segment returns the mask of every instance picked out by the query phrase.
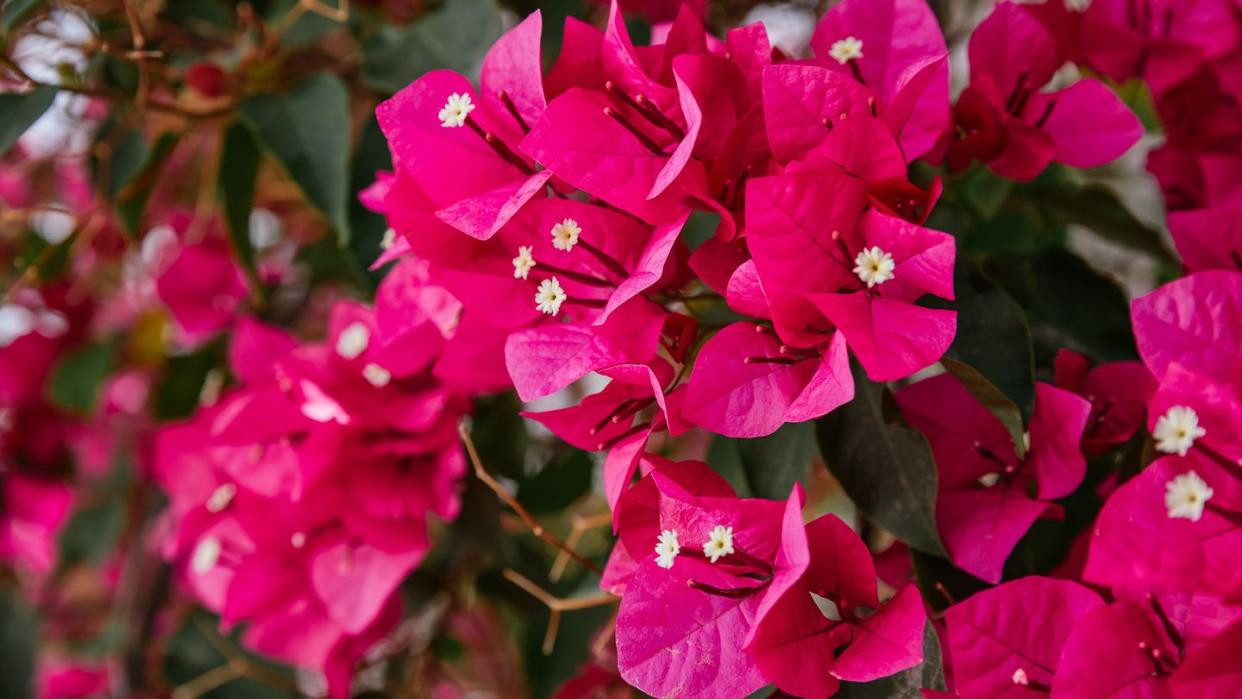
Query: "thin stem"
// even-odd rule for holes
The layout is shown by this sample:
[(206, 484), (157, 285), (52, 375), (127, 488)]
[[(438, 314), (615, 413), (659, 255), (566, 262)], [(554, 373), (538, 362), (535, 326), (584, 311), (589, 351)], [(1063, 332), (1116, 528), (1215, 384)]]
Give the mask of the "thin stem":
[(535, 536), (566, 553), (592, 572), (602, 575), (602, 571), (595, 562), (580, 555), (559, 538), (547, 530), (499, 483), (487, 472), (482, 463), (468, 429), (463, 421), (459, 426), (459, 433), (466, 449), (476, 477), (497, 495), (514, 513), (518, 515)]
[(505, 578), (525, 591), (548, 607), (550, 611), (549, 625), (546, 632), (542, 649), (545, 655), (551, 654), (559, 627), (560, 616), (563, 612), (583, 610), (612, 604), (618, 601), (618, 597), (605, 593), (589, 597), (561, 598), (554, 596), (532, 581), (513, 569), (507, 568), (502, 572)]
[[(588, 531), (612, 524), (612, 513), (605, 512), (587, 517), (576, 515), (573, 520), (570, 533), (567, 537), (566, 542), (569, 547), (576, 548), (582, 537)], [(553, 582), (558, 582), (567, 568), (570, 557), (564, 550), (559, 551), (549, 574), (549, 579)]]

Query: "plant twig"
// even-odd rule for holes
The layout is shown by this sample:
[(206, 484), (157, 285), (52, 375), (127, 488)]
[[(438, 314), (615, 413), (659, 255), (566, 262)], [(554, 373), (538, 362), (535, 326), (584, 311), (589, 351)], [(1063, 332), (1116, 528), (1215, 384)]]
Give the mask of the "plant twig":
[(517, 514), (532, 532), (536, 536), (567, 554), (586, 568), (600, 575), (602, 571), (596, 563), (580, 555), (562, 540), (547, 530), (498, 482), (486, 471), (481, 461), (468, 429), (463, 421), (459, 426), (459, 433), (468, 453), (476, 477), (486, 485), (511, 509)]
[(550, 611), (549, 621), (542, 648), (542, 652), (546, 655), (552, 652), (558, 630), (561, 612), (575, 611), (604, 606), (615, 603), (619, 599), (611, 594), (604, 593), (588, 597), (560, 598), (553, 595), (515, 570), (507, 567), (503, 572), (504, 577), (546, 605)]
[[(612, 524), (612, 513), (605, 512), (592, 516), (585, 517), (580, 515), (575, 515), (570, 532), (566, 539), (566, 545), (572, 549), (576, 549), (582, 537), (587, 531)], [(549, 578), (552, 582), (558, 582), (565, 571), (570, 560), (570, 555), (562, 549), (558, 554), (550, 571)]]

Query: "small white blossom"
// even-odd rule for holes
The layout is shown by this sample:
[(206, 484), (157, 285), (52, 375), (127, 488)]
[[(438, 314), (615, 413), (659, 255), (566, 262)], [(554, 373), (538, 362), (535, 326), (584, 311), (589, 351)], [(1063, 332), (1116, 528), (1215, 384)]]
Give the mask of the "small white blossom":
[(453, 93), (449, 97), (445, 106), (437, 113), (443, 128), (454, 128), (463, 126), (466, 122), (468, 116), (475, 108), (470, 95), (461, 93)]
[(863, 58), (863, 41), (852, 36), (834, 42), (829, 51), (829, 56), (842, 65), (846, 64), (851, 60), (855, 60)]
[(382, 250), (390, 250), (395, 243), (397, 234), (394, 228), (389, 227), (384, 233), (380, 243)]
[(1078, 13), (1084, 13), (1089, 9), (1092, 3), (1092, 0), (1064, 0), (1064, 4), (1067, 10)]
[(579, 224), (573, 218), (567, 218), (552, 227), (551, 234), (553, 245), (556, 249), (568, 252), (577, 244), (581, 231)]
[(218, 563), (222, 547), (219, 538), (209, 535), (200, 540), (196, 546), (191, 558), (190, 567), (193, 572), (201, 575), (211, 572)]
[(513, 275), (515, 279), (527, 279), (530, 271), (537, 264), (533, 257), (533, 246), (519, 246), (518, 250), (518, 254), (512, 261), (514, 267), (514, 271)]
[(363, 375), (370, 384), (377, 388), (381, 388), (387, 385), (391, 381), (392, 375), (387, 369), (377, 364), (369, 363), (363, 367)]
[(237, 489), (233, 483), (225, 483), (216, 488), (206, 502), (205, 507), (209, 513), (218, 513), (224, 510), (231, 502), (236, 495)]
[(894, 278), (895, 262), (890, 254), (877, 247), (863, 248), (855, 258), (855, 266), (852, 271), (870, 288), (881, 284)]
[(659, 566), (666, 569), (670, 569), (674, 564), (675, 559), (680, 552), (680, 546), (676, 530), (663, 530), (659, 536), (655, 551), (657, 555), (656, 561)]
[(1193, 471), (1189, 471), (1168, 481), (1166, 485), (1165, 503), (1169, 518), (1184, 518), (1193, 521), (1198, 521), (1201, 517), (1206, 504), (1215, 492)]
[(703, 548), (704, 553), (709, 559), (713, 564), (720, 558), (734, 553), (733, 540), (733, 528), (718, 525), (710, 532), (708, 541), (704, 543)]
[(335, 348), (337, 353), (343, 358), (351, 360), (356, 358), (366, 351), (369, 345), (370, 337), (370, 331), (363, 323), (353, 323), (344, 329), (338, 337)]
[(1016, 685), (1025, 686), (1029, 686), (1029, 679), (1024, 669), (1020, 667), (1014, 671), (1011, 680)]
[(37, 319), (31, 311), (23, 306), (12, 304), (0, 306), (0, 347), (5, 347), (24, 336), (34, 331)]
[(1192, 447), (1196, 440), (1206, 435), (1206, 430), (1200, 426), (1197, 414), (1192, 408), (1184, 406), (1174, 406), (1158, 419), (1153, 432), (1157, 449), (1165, 453), (1185, 456)]
[(540, 312), (555, 316), (559, 313), (562, 305), (568, 297), (556, 277), (542, 280), (535, 295), (536, 307)]
[(296, 549), (300, 549), (306, 544), (306, 534), (302, 532), (296, 532), (291, 537), (291, 545)]
[(1000, 473), (993, 472), (982, 475), (976, 480), (982, 487), (987, 488), (993, 487), (1000, 481), (1001, 477)]

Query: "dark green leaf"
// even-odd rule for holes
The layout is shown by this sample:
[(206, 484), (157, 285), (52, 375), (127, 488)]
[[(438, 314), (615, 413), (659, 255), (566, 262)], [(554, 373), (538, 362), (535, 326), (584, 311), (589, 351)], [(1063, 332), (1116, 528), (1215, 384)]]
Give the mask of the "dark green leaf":
[[(958, 310), (957, 336), (945, 356), (972, 368), (1013, 403), (1025, 419), (1030, 416), (1034, 398), (1034, 362), (1031, 336), (1023, 310), (1008, 294), (992, 285), (965, 262), (959, 262), (955, 278), (956, 301), (951, 305)], [(968, 382), (967, 386), (974, 395), (990, 407), (995, 401)], [(1007, 422), (1007, 426), (1022, 434), (1021, 424), (1014, 426)], [(1007, 417), (997, 414), (1004, 421)]]
[(935, 523), (935, 511), (938, 477), (930, 447), (922, 434), (908, 427), (887, 421), (884, 407), (886, 388), (869, 381), (861, 368), (854, 365), (855, 399), (819, 422), (818, 436), (821, 450), (830, 469), (850, 497), (867, 516), (911, 546), (938, 555), (945, 555)]
[(343, 246), (349, 239), (347, 208), (348, 167), (351, 127), (348, 104), (350, 95), (340, 78), (328, 73), (318, 73), (306, 78), (288, 94), (263, 93), (249, 97), (241, 104), (240, 114), (262, 145), (298, 185), (310, 203), (324, 213)]
[[(51, 106), (58, 91), (55, 87), (43, 86), (23, 94), (14, 93), (0, 94), (0, 156), (5, 155), (27, 129)], [(10, 5), (5, 5), (6, 13)]]
[(155, 391), (155, 409), (157, 417), (164, 419), (171, 419), (187, 417), (198, 407), (205, 382), (209, 373), (218, 363), (218, 347), (213, 345), (190, 354), (170, 358), (164, 368), (161, 381)]
[(1007, 199), (1013, 187), (1013, 181), (996, 175), (985, 167), (979, 166), (969, 172), (956, 183), (956, 188), (963, 202), (979, 217), (988, 218), (996, 214)]
[(60, 540), (60, 553), (58, 565), (65, 570), (81, 563), (99, 564), (112, 554), (119, 538), (124, 522), (125, 510), (120, 499), (108, 503), (76, 510), (61, 533)]
[(520, 482), (517, 496), (519, 501), (530, 511), (537, 514), (557, 512), (567, 507), (589, 491), (592, 479), (592, 461), (590, 455), (578, 450), (568, 450), (552, 459), (538, 474)]
[(842, 683), (840, 692), (836, 695), (842, 699), (923, 699), (921, 689), (945, 690), (944, 668), (941, 649), (936, 632), (930, 621), (925, 626), (923, 647), (924, 657), (923, 662), (909, 669), (886, 678), (866, 683)]
[(15, 589), (0, 590), (0, 696), (19, 698), (34, 697), (34, 675), (38, 620), (35, 613)]
[(452, 0), (418, 21), (402, 26), (385, 25), (364, 42), (363, 78), (369, 87), (380, 92), (396, 92), (430, 70), (449, 69), (468, 75), (477, 74), (485, 53), (503, 29), (499, 8), (495, 0)]
[(258, 277), (249, 226), (260, 159), (260, 153), (251, 133), (242, 123), (234, 122), (225, 129), (222, 137), (217, 190), (219, 194), (225, 225), (232, 248), (252, 284), (257, 283)]
[[(374, 183), (377, 171), (392, 169), (391, 157), (387, 142), (375, 118), (372, 114), (363, 124), (352, 164), (350, 206), (349, 210), (352, 233), (350, 247), (356, 259), (368, 267), (378, 258), (382, 251), (381, 242), (388, 227), (387, 218), (370, 210), (360, 202), (357, 193)], [(371, 276), (377, 284), (382, 274), (378, 271)]]
[(180, 138), (179, 134), (164, 131), (157, 139), (153, 147), (146, 152), (138, 170), (123, 184), (123, 188), (118, 191), (117, 206), (118, 215), (125, 228), (132, 235), (137, 235), (141, 231), (142, 218), (151, 193), (156, 184), (161, 170)]
[(5, 0), (0, 11), (0, 25), (6, 33), (10, 30), (36, 7), (40, 4), (42, 0)]
[(1024, 450), (1024, 435), (1025, 429), (1022, 415), (1017, 406), (978, 371), (969, 365), (945, 356), (941, 361), (945, 368), (959, 380), (975, 398), (981, 402), (1005, 427), (1019, 452)]
[[(142, 132), (107, 123), (100, 131), (96, 142), (101, 142), (107, 139), (115, 144), (108, 150), (106, 158), (100, 159), (92, 155), (91, 163), (96, 184), (100, 191), (110, 200), (115, 200), (123, 188), (134, 179), (143, 168), (150, 150)], [(116, 135), (116, 129), (122, 129), (121, 135)]]
[(1167, 246), (1160, 232), (1145, 225), (1124, 207), (1114, 191), (1100, 183), (1083, 186), (1068, 184), (1061, 186), (1038, 190), (1032, 194), (1036, 202), (1049, 208), (1053, 215), (1065, 223), (1075, 223), (1086, 227), (1106, 238), (1151, 255), (1164, 264), (1176, 265), (1176, 257)]
[(115, 363), (117, 348), (115, 343), (106, 342), (88, 346), (67, 355), (62, 359), (54, 371), (49, 384), (49, 398), (53, 403), (81, 414), (89, 414), (95, 405), (101, 387)]
[(731, 483), (741, 496), (781, 500), (788, 498), (795, 483), (804, 482), (816, 452), (815, 426), (812, 422), (786, 424), (770, 436), (752, 439), (738, 439), (720, 436), (714, 438), (708, 453), (708, 462)]
[[(207, 629), (217, 627), (218, 621), (197, 612), (187, 617), (184, 624), (167, 639), (163, 664), (163, 675), (170, 685), (180, 686), (214, 669), (227, 664), (229, 660), (216, 646), (220, 639), (208, 639)], [(237, 654), (264, 670), (262, 677), (272, 684), (264, 684), (246, 677), (237, 677), (202, 695), (203, 699), (292, 699), (298, 695), (293, 689), (295, 682), (294, 674), (290, 669), (244, 652), (234, 637), (222, 640), (238, 649)]]

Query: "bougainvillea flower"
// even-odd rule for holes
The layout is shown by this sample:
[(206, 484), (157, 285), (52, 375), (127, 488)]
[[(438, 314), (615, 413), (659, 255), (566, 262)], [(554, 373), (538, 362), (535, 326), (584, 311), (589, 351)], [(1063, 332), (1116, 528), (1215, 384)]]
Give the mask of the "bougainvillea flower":
[(247, 293), (244, 279), (222, 237), (211, 236), (195, 243), (179, 246), (172, 260), (156, 279), (156, 287), (159, 298), (167, 306), (181, 343), (188, 346), (195, 346), (229, 326), (238, 313)]
[(1083, 448), (1088, 455), (1102, 454), (1110, 448), (1128, 441), (1143, 424), (1146, 413), (1147, 390), (1152, 378), (1141, 363), (1132, 361), (1108, 362), (1093, 366), (1085, 356), (1063, 349), (1056, 354), (1054, 369), (1056, 387), (1071, 391), (1085, 398), (1091, 403), (1092, 409), (1083, 438)]
[(1197, 651), (1187, 656), (1170, 678), (1170, 684), (1175, 696), (1193, 696), (1208, 699), (1226, 699), (1236, 693), (1236, 689), (1242, 681), (1242, 670), (1236, 662), (1236, 650), (1242, 642), (1242, 623), (1235, 623)]
[(1224, 269), (1242, 272), (1242, 206), (1222, 206), (1212, 208), (1169, 212), (1168, 217), (1168, 227), (1187, 271), (1192, 272), (1211, 269)]
[(1087, 611), (1078, 620), (1065, 642), (1051, 687), (1053, 696), (1086, 699), (1090, 697), (1171, 697), (1166, 681), (1180, 654), (1159, 615), (1148, 606), (1128, 601), (1120, 601)]
[(948, 52), (943, 34), (933, 12), (924, 0), (848, 0), (837, 4), (824, 14), (811, 41), (817, 63), (852, 78), (866, 87), (877, 98), (882, 112), (896, 109), (909, 115), (908, 122), (903, 118), (895, 131), (909, 160), (917, 159), (932, 149), (940, 135), (949, 125), (949, 72), (947, 63), (942, 60)]
[(746, 323), (733, 323), (718, 333), (699, 350), (689, 382), (685, 406), (686, 418), (714, 432), (735, 437), (752, 437), (770, 434), (787, 422), (800, 422), (817, 418), (852, 399), (854, 387), (843, 334), (835, 333), (820, 353), (793, 350), (779, 340), (768, 327)]
[(936, 461), (939, 478), (936, 508), (938, 529), (953, 563), (981, 579), (994, 583), (1000, 580), (1005, 559), (1036, 519), (1058, 511), (1051, 500), (1069, 495), (1081, 482), (1087, 469), (1079, 445), (1091, 411), (1091, 404), (1083, 398), (1046, 384), (1037, 384), (1035, 408), (1029, 426), (1029, 446), (1020, 449), (1004, 426), (951, 375), (945, 374), (919, 382), (899, 391), (895, 397), (907, 422), (927, 436)]
[(873, 561), (865, 545), (847, 525), (833, 515), (825, 515), (803, 526), (800, 505), (791, 498), (783, 522), (781, 547), (776, 557), (772, 582), (765, 592), (746, 645), (766, 679), (787, 693), (807, 697), (827, 697), (835, 693), (840, 681), (865, 682), (891, 675), (921, 662), (926, 618), (917, 588), (910, 584), (882, 606), (877, 595), (877, 581)]
[(1142, 134), (1142, 125), (1126, 105), (1103, 83), (1087, 78), (1057, 92), (1039, 92), (1052, 78), (1061, 62), (1053, 36), (1017, 3), (1000, 3), (971, 36), (969, 46), (971, 81), (953, 109), (955, 126), (948, 143), (948, 165), (951, 170), (962, 170), (975, 160), (985, 162), (996, 174), (1021, 181), (1033, 179), (1053, 160), (1075, 167), (1094, 167), (1110, 162), (1128, 150)]
[(1132, 303), (1131, 312), (1139, 352), (1145, 364), (1158, 380), (1163, 380), (1170, 364), (1177, 362), (1187, 369), (1221, 381), (1232, 381), (1237, 359), (1242, 352), (1242, 273), (1223, 271), (1204, 271), (1167, 284)]
[(73, 491), (68, 484), (11, 472), (5, 474), (0, 495), (0, 559), (20, 571), (40, 576), (50, 573), (58, 551), (60, 530), (67, 520), (75, 498)]
[(1099, 594), (1076, 582), (1040, 577), (1025, 577), (979, 593), (949, 608), (945, 615), (953, 675), (958, 694), (969, 697), (1025, 697), (1049, 694), (1066, 642), (1079, 619), (1104, 604)]

